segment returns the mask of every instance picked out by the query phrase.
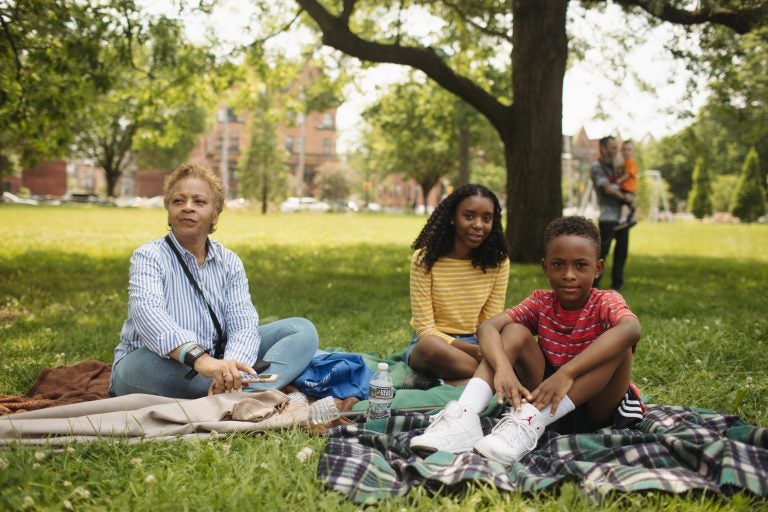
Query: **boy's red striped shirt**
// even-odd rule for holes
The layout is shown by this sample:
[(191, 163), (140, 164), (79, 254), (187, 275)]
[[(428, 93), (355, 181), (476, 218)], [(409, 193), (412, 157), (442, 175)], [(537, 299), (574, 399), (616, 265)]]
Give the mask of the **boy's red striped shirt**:
[(514, 321), (527, 327), (533, 334), (538, 336), (538, 342), (548, 361), (554, 367), (562, 366), (585, 349), (601, 334), (617, 324), (620, 319), (626, 316), (637, 318), (628, 307), (624, 299), (619, 293), (612, 290), (604, 290), (592, 289), (586, 304), (582, 309), (573, 311), (563, 309), (560, 305), (556, 293), (552, 290), (536, 290), (518, 305), (505, 311)]

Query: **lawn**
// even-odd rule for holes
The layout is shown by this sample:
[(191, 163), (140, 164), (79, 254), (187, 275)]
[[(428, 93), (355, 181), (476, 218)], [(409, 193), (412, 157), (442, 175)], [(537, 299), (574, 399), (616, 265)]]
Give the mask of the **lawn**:
[[(635, 359), (634, 376), (644, 394), (656, 403), (704, 407), (741, 416), (750, 423), (768, 427), (768, 292), (768, 226), (710, 225), (695, 223), (641, 224), (632, 230), (625, 297), (642, 322), (643, 334)], [(97, 510), (359, 510), (338, 493), (327, 491), (315, 476), (316, 462), (325, 442), (295, 429), (253, 437), (235, 436), (213, 441), (132, 445), (110, 442), (73, 446), (60, 453), (25, 447), (0, 452), (0, 510), (19, 508)], [(164, 210), (130, 210), (96, 207), (28, 207), (0, 205), (0, 367), (0, 394), (23, 394), (42, 368), (90, 359), (110, 361), (126, 311), (128, 262), (132, 250), (145, 241), (166, 234)], [(409, 339), (408, 248), (425, 221), (424, 217), (345, 214), (262, 214), (239, 210), (225, 212), (213, 237), (241, 255), (249, 276), (254, 303), (263, 319), (298, 315), (308, 317), (317, 325), (322, 346), (341, 346), (351, 350), (386, 355), (405, 347)], [(456, 494), (434, 496), (418, 488), (402, 498), (378, 504), (382, 510), (591, 510), (596, 506), (568, 484), (557, 490), (533, 496), (500, 493), (477, 486)], [(738, 495), (727, 498), (697, 495), (674, 496), (654, 493), (608, 496), (602, 508), (636, 510), (739, 510), (768, 509), (766, 501)], [(512, 264), (507, 303), (511, 304), (525, 297), (532, 288), (547, 286), (538, 266)], [(316, 451), (307, 463), (298, 461), (295, 454), (306, 445)]]

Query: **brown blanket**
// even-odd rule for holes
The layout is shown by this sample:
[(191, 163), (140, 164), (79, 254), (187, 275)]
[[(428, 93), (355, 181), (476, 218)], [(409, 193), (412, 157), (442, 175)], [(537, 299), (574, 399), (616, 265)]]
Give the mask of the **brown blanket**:
[(86, 360), (71, 366), (61, 366), (54, 368), (44, 368), (24, 396), (12, 395), (0, 395), (0, 415), (46, 408), (54, 406), (78, 403), (104, 398), (108, 398), (108, 388), (111, 371), (111, 365), (95, 360)]
[[(71, 366), (61, 366), (54, 368), (44, 368), (24, 396), (12, 395), (0, 395), (0, 415), (22, 412), (101, 399), (109, 398), (108, 389), (112, 365), (94, 360), (86, 360)], [(349, 398), (343, 400), (336, 398), (337, 408), (341, 411), (349, 411), (359, 399)], [(288, 386), (284, 391), (297, 391), (292, 386)]]

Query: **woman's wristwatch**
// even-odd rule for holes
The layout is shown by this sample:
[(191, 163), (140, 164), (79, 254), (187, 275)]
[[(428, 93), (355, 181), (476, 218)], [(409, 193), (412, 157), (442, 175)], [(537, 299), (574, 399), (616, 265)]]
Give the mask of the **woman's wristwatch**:
[(195, 361), (200, 358), (204, 354), (208, 352), (197, 343), (190, 343), (185, 345), (182, 349), (180, 353), (180, 358), (181, 362), (194, 370)]

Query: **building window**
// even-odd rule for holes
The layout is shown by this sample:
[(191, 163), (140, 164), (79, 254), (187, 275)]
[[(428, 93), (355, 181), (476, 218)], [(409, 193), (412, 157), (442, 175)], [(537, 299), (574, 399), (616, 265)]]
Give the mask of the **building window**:
[(333, 116), (329, 113), (327, 113), (323, 115), (323, 116), (321, 125), (317, 128), (322, 129), (332, 129), (334, 126), (334, 121)]
[(289, 136), (285, 138), (284, 146), (285, 148), (288, 152), (293, 152), (293, 138)]
[(235, 152), (239, 151), (239, 138), (237, 135), (233, 135), (230, 139), (230, 151), (235, 151)]
[(328, 138), (324, 138), (323, 141), (323, 154), (328, 155), (334, 154), (333, 153), (333, 142), (332, 140)]

